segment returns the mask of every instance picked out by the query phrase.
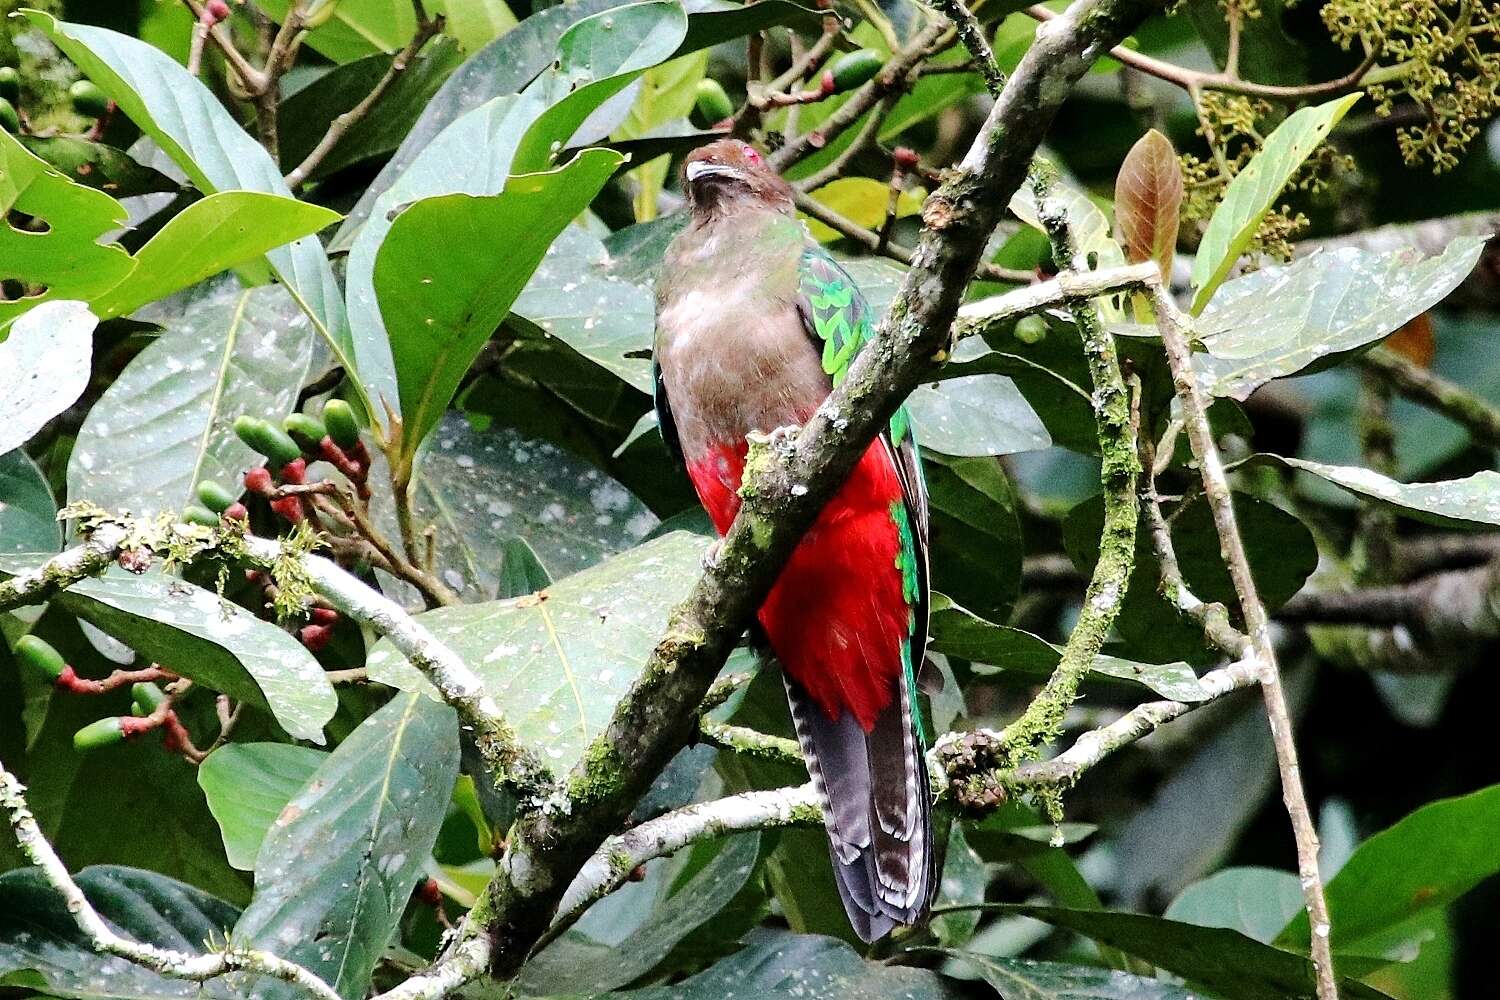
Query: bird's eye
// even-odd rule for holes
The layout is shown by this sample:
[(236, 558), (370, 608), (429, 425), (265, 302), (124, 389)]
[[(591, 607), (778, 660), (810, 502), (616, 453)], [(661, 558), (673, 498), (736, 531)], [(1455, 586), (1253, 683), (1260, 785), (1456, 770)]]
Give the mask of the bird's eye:
[(750, 163), (758, 165), (762, 163), (762, 156), (751, 146), (745, 143), (742, 147), (744, 156)]

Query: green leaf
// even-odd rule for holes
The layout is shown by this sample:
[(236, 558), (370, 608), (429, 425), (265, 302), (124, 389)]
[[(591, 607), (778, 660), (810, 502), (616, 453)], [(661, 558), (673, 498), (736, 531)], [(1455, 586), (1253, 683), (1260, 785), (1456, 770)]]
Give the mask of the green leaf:
[[(992, 623), (959, 606), (940, 593), (934, 593), (932, 601), (932, 648), (938, 652), (967, 659), (1027, 678), (1043, 679), (1051, 675), (1060, 658), (1060, 649), (1024, 630)], [(1089, 673), (1090, 681), (1124, 681), (1174, 701), (1195, 702), (1204, 700), (1206, 695), (1191, 667), (1181, 662), (1165, 664), (1138, 663), (1100, 654)]]
[[(666, 866), (659, 863), (648, 870), (647, 882), (625, 888), (591, 907), (580, 924), (527, 961), (517, 979), (517, 991), (524, 996), (591, 995), (623, 987), (655, 968), (690, 933), (716, 917), (745, 885), (755, 869), (761, 835), (751, 832), (697, 845)], [(626, 894), (650, 898), (642, 919), (632, 927), (623, 922), (634, 903)], [(708, 858), (693, 871), (693, 854)], [(590, 935), (590, 930), (605, 936), (603, 940)]]
[(905, 1000), (954, 1000), (966, 994), (939, 974), (928, 970), (865, 961), (850, 946), (834, 938), (759, 929), (750, 936), (746, 948), (679, 983), (607, 995), (622, 1000), (724, 1000), (727, 996), (790, 1000), (853, 1000), (857, 998), (899, 997)]
[(998, 456), (1041, 450), (1052, 446), (1052, 440), (1045, 426), (1011, 379), (1002, 375), (981, 374), (952, 378), (919, 386), (907, 400), (917, 439), (923, 447), (951, 455), (973, 457)]
[[(837, 213), (869, 229), (878, 229), (887, 217), (890, 197), (890, 185), (872, 178), (860, 177), (843, 177), (830, 182), (810, 193), (812, 198)], [(925, 191), (920, 188), (901, 192), (897, 202), (896, 214), (899, 219), (919, 214), (926, 195)], [(803, 216), (809, 232), (818, 242), (827, 243), (842, 238), (841, 234), (813, 218)]]
[[(42, 472), (24, 451), (18, 448), (0, 455), (0, 549), (12, 552), (56, 552), (62, 543), (61, 527), (56, 520), (57, 504)], [(0, 357), (5, 353), (0, 346)]]
[(955, 458), (927, 452), (923, 464), (929, 497), (931, 529), (930, 548), (934, 586), (990, 618), (1004, 620), (1019, 592), (1023, 548), (1018, 497), (999, 462), (990, 458)]
[[(322, 726), (333, 716), (338, 701), (318, 662), (292, 635), (208, 591), (157, 572), (136, 575), (113, 567), (102, 576), (81, 581), (54, 598), (65, 609), (124, 642), (142, 656), (231, 697), (269, 707), (280, 725), (293, 737), (323, 743)], [(35, 567), (38, 557), (4, 557), (0, 569), (12, 573)]]
[(464, 52), (474, 53), (496, 38), (517, 27), (516, 16), (504, 0), (437, 0), (433, 10), (442, 12), (446, 17), (445, 33), (456, 39)]
[(54, 136), (21, 136), (19, 141), (26, 149), (77, 183), (100, 190), (117, 199), (151, 193), (178, 192), (179, 185), (161, 172), (138, 162), (126, 152), (104, 144), (74, 136), (58, 135)]
[[(959, 906), (983, 902), (989, 874), (985, 863), (968, 844), (962, 824), (955, 819), (950, 828), (942, 874), (933, 907)], [(934, 916), (930, 926), (939, 943), (949, 947), (961, 946), (969, 941), (978, 925), (979, 915), (977, 911), (964, 910)]]
[(0, 453), (8, 452), (25, 443), (52, 419), (75, 402), (87, 386), (91, 372), (92, 336), (97, 320), (83, 302), (59, 301), (35, 306), (12, 324), (7, 338), (0, 341), (0, 371), (5, 372), (6, 390), (0, 397)]
[[(0, 874), (0, 985), (29, 985), (55, 996), (107, 998), (229, 998), (238, 994), (222, 979), (201, 984), (165, 977), (143, 967), (95, 952), (68, 912), (63, 900), (34, 867)], [(239, 914), (235, 907), (186, 884), (152, 872), (112, 865), (100, 865), (79, 870), (73, 878), (96, 909), (118, 931), (137, 941), (189, 954), (202, 954), (208, 940), (222, 941)]]
[(10, 225), (0, 226), (0, 277), (45, 287), (42, 292), (0, 303), (0, 330), (5, 322), (50, 298), (88, 299), (122, 280), (135, 266), (122, 248), (97, 242), (103, 235), (121, 226), (128, 216), (124, 208), (109, 195), (74, 182), (28, 150), (12, 135), (0, 128), (0, 216), (19, 211), (45, 224), (41, 231), (27, 232)]
[(135, 254), (136, 268), (129, 277), (94, 302), (94, 309), (102, 319), (128, 314), (143, 305), (168, 296), (238, 264), (251, 261), (276, 248), (319, 231), (341, 218), (334, 211), (287, 197), (252, 191), (223, 191), (194, 203), (172, 219)]
[(232, 432), (234, 418), (246, 414), (279, 422), (293, 406), (311, 362), (314, 329), (279, 285), (244, 290), (229, 276), (146, 311), (141, 317), (162, 322), (168, 331), (135, 357), (92, 408), (81, 429), (68, 466), (69, 495), (114, 510), (126, 509), (148, 518), (164, 510), (178, 511), (192, 501), (197, 482), (211, 479), (238, 495), (242, 473), (264, 461)]
[[(1015, 904), (985, 904), (983, 912), (1031, 917), (1110, 945), (1205, 988), (1229, 1000), (1289, 1000), (1293, 998), (1312, 998), (1315, 994), (1314, 970), (1309, 958), (1260, 943), (1233, 930), (1203, 927), (1142, 914)], [(1349, 1000), (1389, 1000), (1385, 994), (1346, 976), (1339, 977), (1339, 994)]]
[[(640, 89), (625, 120), (611, 135), (614, 140), (638, 139), (672, 122), (681, 122), (695, 106), (697, 83), (704, 79), (708, 58), (707, 50), (699, 50), (647, 70), (642, 76)], [(638, 223), (656, 218), (658, 196), (669, 172), (670, 156), (658, 156), (633, 161), (641, 164), (629, 173), (639, 187), (634, 197), (635, 218)]]
[[(418, 618), (478, 673), (488, 694), (504, 706), (523, 743), (542, 749), (546, 764), (559, 774), (567, 771), (578, 760), (588, 742), (601, 733), (653, 649), (671, 608), (688, 593), (697, 576), (705, 538), (675, 531), (561, 580), (541, 593), (511, 600), (440, 608)], [(383, 639), (368, 658), (371, 679), (408, 689), (428, 690), (427, 682)]]
[(1405, 484), (1363, 467), (1340, 466), (1262, 453), (1252, 457), (1254, 462), (1278, 463), (1292, 469), (1310, 473), (1347, 491), (1419, 521), (1447, 527), (1471, 527), (1475, 525), (1500, 525), (1500, 473), (1485, 468), (1463, 479)]
[[(526, 565), (536, 559), (560, 575), (575, 573), (641, 541), (658, 523), (648, 509), (622, 486), (582, 459), (548, 442), (529, 439), (507, 427), (476, 431), (462, 415), (449, 411), (419, 456), (412, 496), (413, 515), (435, 528), (435, 549), (445, 582), (467, 603), (529, 594), (540, 586), (502, 593), (514, 571), (534, 581), (537, 567)], [(397, 527), (394, 509), (388, 497), (378, 493), (372, 502), (377, 522), (394, 537)], [(511, 553), (515, 544), (536, 551), (532, 557)], [(419, 594), (408, 595), (420, 606)]]
[(1259, 152), (1230, 182), (1202, 237), (1193, 265), (1192, 282), (1195, 290), (1192, 305), (1193, 315), (1200, 314), (1231, 271), (1290, 178), (1362, 95), (1354, 93), (1317, 106), (1305, 107), (1293, 113), (1267, 137)]
[[(30, 11), (26, 15), (147, 135), (155, 141), (205, 195), (224, 190), (258, 191), (291, 198), (279, 168), (260, 144), (242, 130), (214, 95), (169, 56), (148, 43), (102, 28), (59, 21), (46, 14)], [(280, 279), (314, 319), (320, 334), (326, 339), (359, 392), (372, 376), (369, 366), (379, 363), (381, 355), (357, 350), (349, 332), (342, 295), (322, 247), (316, 239), (309, 236), (265, 255)]]
[(1473, 270), (1486, 242), (1479, 237), (1458, 237), (1440, 254), (1423, 259), (1410, 247), (1385, 252), (1343, 247), (1302, 257), (1285, 266), (1269, 266), (1224, 284), (1194, 326), (1208, 353), (1193, 356), (1200, 380), (1213, 395), (1243, 400), (1267, 381), (1326, 365), (1393, 332), (1445, 299)]
[[(420, 56), (412, 60), (383, 93), (376, 109), (352, 126), (309, 176), (314, 180), (394, 151), (452, 70), (458, 58), (457, 45), (441, 39), (429, 45)], [(378, 53), (334, 68), (305, 86), (284, 95), (279, 116), (280, 162), (287, 170), (301, 163), (320, 141), (335, 118), (350, 111), (367, 96), (389, 68), (395, 56)], [(498, 5), (490, 4), (491, 9), (503, 9)]]
[(220, 830), (229, 863), (239, 870), (253, 871), (262, 841), (288, 803), (307, 783), (329, 754), (294, 745), (277, 743), (232, 743), (221, 747), (209, 755), (198, 768), (197, 779)]
[[(482, 346), (507, 313), (554, 238), (589, 203), (623, 159), (609, 150), (586, 150), (566, 166), (546, 173), (512, 177), (501, 194), (479, 197), (461, 194), (425, 199), (404, 210), (395, 220), (375, 259), (373, 279), (395, 363), (403, 420), (402, 459), (410, 464), (420, 443), (441, 419), (450, 399)], [(504, 255), (475, 253), (473, 249), (497, 238), (508, 248)]]
[(1108, 969), (1015, 958), (994, 958), (965, 951), (944, 949), (945, 953), (972, 966), (1004, 1000), (1195, 1000), (1196, 994), (1184, 988), (1157, 980)]
[[(1327, 886), (1333, 947), (1363, 954), (1370, 942), (1421, 913), (1441, 909), (1500, 870), (1500, 840), (1491, 835), (1500, 819), (1500, 784), (1470, 794), (1429, 803), (1362, 843)], [(1298, 914), (1277, 937), (1277, 943), (1306, 948), (1309, 936), (1307, 915)]]
[[(302, 5), (310, 12), (316, 13), (316, 8), (332, 2), (337, 4), (330, 19), (307, 33), (307, 45), (336, 63), (345, 63), (372, 54), (393, 51), (402, 47), (413, 35), (416, 25), (414, 6), (405, 0), (313, 0)], [(260, 0), (260, 5), (265, 14), (278, 23), (283, 21), (290, 6), (289, 0)]]
[[(1069, 184), (1059, 182), (1052, 184), (1050, 198), (1062, 207), (1072, 235), (1077, 264), (1081, 269), (1093, 270), (1123, 265), (1125, 253), (1113, 238), (1110, 220), (1087, 193)], [(1044, 232), (1032, 189), (1024, 183), (1012, 197), (1008, 208), (1033, 229)]]
[[(400, 695), (363, 722), (325, 761), (286, 806), (268, 832), (257, 859), (255, 896), (235, 926), (234, 939), (248, 946), (267, 948), (318, 973), (348, 999), (365, 996), (374, 967), (391, 939), (436, 840), (458, 772), (458, 725), (452, 709), (417, 694)], [(299, 996), (293, 987), (263, 981), (261, 996)]]
[(1296, 873), (1261, 867), (1233, 867), (1222, 870), (1185, 888), (1163, 913), (1166, 918), (1202, 926), (1233, 929), (1261, 943), (1271, 944), (1292, 916), (1303, 907), (1303, 896)]

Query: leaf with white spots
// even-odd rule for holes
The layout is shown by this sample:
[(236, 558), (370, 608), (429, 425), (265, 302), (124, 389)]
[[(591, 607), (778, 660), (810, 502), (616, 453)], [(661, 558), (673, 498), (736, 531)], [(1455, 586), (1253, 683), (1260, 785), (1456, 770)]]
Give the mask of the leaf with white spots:
[[(458, 725), (453, 709), (417, 695), (400, 695), (368, 718), (328, 756), (282, 810), (266, 834), (257, 857), (254, 897), (234, 928), (233, 939), (242, 946), (262, 948), (309, 968), (349, 999), (366, 996), (374, 968), (391, 939), (432, 850), (457, 778), (459, 762)], [(263, 978), (246, 994), (265, 1000), (306, 996), (302, 990)]]
[(1200, 381), (1212, 394), (1242, 400), (1266, 382), (1329, 363), (1388, 335), (1441, 301), (1469, 275), (1478, 260), (1486, 240), (1466, 235), (1453, 240), (1442, 253), (1422, 260), (1413, 248), (1379, 252), (1347, 247), (1305, 256), (1285, 266), (1266, 267), (1222, 285), (1194, 326), (1208, 353), (1193, 356)]
[(1254, 456), (1253, 461), (1278, 463), (1319, 477), (1345, 490), (1394, 509), (1398, 513), (1420, 521), (1448, 527), (1500, 526), (1500, 472), (1485, 469), (1463, 479), (1417, 483), (1403, 483), (1362, 467), (1340, 466), (1267, 454)]
[(953, 949), (949, 954), (972, 967), (1006, 1000), (1195, 1000), (1199, 994), (1184, 987), (1111, 969), (1028, 959), (1000, 958)]
[(146, 310), (141, 317), (164, 324), (166, 332), (134, 358), (89, 412), (68, 465), (69, 498), (149, 517), (162, 510), (179, 511), (191, 501), (197, 481), (214, 480), (238, 493), (241, 473), (264, 460), (235, 435), (231, 425), (242, 413), (278, 422), (293, 406), (309, 367), (315, 335), (311, 325), (281, 285), (244, 289), (231, 277), (201, 286)]
[[(318, 662), (292, 635), (205, 589), (155, 571), (137, 576), (115, 566), (99, 577), (81, 580), (53, 599), (70, 612), (132, 647), (143, 661), (154, 662), (233, 698), (269, 708), (278, 723), (293, 737), (323, 743), (322, 729), (337, 709), (337, 698)], [(36, 567), (46, 556), (0, 557), (0, 572), (15, 573)]]
[(1052, 440), (1045, 426), (1011, 379), (998, 374), (980, 374), (958, 377), (920, 386), (910, 396), (907, 403), (918, 442), (924, 447), (951, 455), (968, 457), (1004, 455), (1041, 450), (1051, 446)]
[[(633, 683), (659, 638), (671, 608), (686, 596), (701, 571), (701, 557), (708, 539), (683, 532), (672, 532), (564, 579), (538, 593), (516, 599), (441, 608), (422, 614), (418, 619), (482, 678), (486, 693), (499, 704), (525, 744), (538, 749), (545, 763), (556, 773), (566, 772), (578, 760), (587, 744), (605, 728), (615, 706)], [(367, 658), (371, 679), (406, 689), (431, 690), (426, 681), (383, 639)]]
[(30, 309), (11, 325), (7, 339), (0, 340), (0, 372), (4, 372), (5, 390), (0, 396), (0, 453), (10, 452), (24, 443), (50, 420), (74, 403), (89, 383), (92, 336), (97, 320), (82, 301), (45, 302)]
[(290, 800), (303, 788), (326, 759), (327, 753), (296, 745), (281, 743), (229, 743), (210, 753), (198, 769), (197, 778), (209, 809), (218, 824), (229, 863), (239, 870), (253, 871), (260, 847), (267, 833)]

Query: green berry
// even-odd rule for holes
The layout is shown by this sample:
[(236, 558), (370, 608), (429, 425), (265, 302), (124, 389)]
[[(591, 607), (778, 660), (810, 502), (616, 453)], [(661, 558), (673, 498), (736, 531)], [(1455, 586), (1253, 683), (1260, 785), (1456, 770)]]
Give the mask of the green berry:
[(330, 399), (323, 408), (322, 417), (328, 434), (340, 448), (351, 448), (359, 443), (359, 425), (352, 409), (347, 402), (339, 399)]
[(283, 420), (283, 428), (300, 446), (305, 454), (316, 455), (322, 440), (327, 434), (324, 424), (315, 417), (304, 413), (297, 412), (289, 415)]
[(1042, 316), (1033, 314), (1023, 317), (1017, 321), (1015, 328), (1015, 338), (1024, 344), (1031, 345), (1039, 343), (1046, 337), (1048, 330), (1047, 322)]
[(284, 431), (264, 420), (243, 414), (234, 421), (234, 429), (237, 436), (248, 446), (271, 460), (273, 467), (279, 467), (295, 460), (301, 456), (301, 448)]
[(211, 527), (219, 527), (220, 521), (219, 516), (210, 510), (200, 506), (190, 504), (185, 506), (182, 512), (182, 520), (187, 523)]
[(734, 111), (733, 104), (722, 86), (713, 78), (706, 78), (699, 81), (696, 86), (695, 109), (704, 125), (712, 125), (732, 116)]
[(883, 66), (883, 60), (878, 52), (868, 49), (862, 49), (852, 52), (846, 53), (833, 60), (828, 69), (832, 76), (835, 92), (844, 92), (859, 87), (873, 78)]
[(231, 506), (237, 498), (227, 489), (218, 483), (210, 480), (206, 480), (199, 483), (196, 488), (196, 494), (203, 507), (216, 514), (220, 514)]
[(149, 682), (141, 682), (132, 685), (132, 696), (134, 704), (142, 710), (140, 714), (147, 715), (156, 710), (165, 700), (165, 693), (156, 684)]
[(10, 100), (0, 97), (0, 128), (13, 134), (19, 133), (21, 125), (18, 113)]
[(97, 118), (107, 113), (109, 103), (108, 98), (100, 88), (89, 80), (78, 80), (68, 90), (75, 110), (82, 115)]
[(43, 639), (32, 635), (27, 635), (20, 638), (16, 644), (15, 651), (21, 661), (42, 673), (50, 680), (54, 680), (61, 675), (67, 665), (60, 653)]
[(0, 97), (11, 102), (19, 101), (20, 89), (20, 76), (18, 70), (12, 66), (0, 66)]
[(120, 719), (115, 716), (96, 721), (76, 732), (73, 740), (75, 751), (86, 752), (124, 741), (125, 735)]

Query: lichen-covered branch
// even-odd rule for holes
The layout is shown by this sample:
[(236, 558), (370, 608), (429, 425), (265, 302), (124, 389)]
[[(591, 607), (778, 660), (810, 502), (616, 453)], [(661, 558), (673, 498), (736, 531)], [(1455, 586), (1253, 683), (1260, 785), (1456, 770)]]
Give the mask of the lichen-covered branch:
[(125, 526), (118, 524), (105, 524), (91, 532), (83, 543), (53, 557), (39, 567), (0, 583), (0, 612), (44, 602), (56, 593), (81, 580), (101, 573), (118, 558), (129, 533)]
[(1500, 409), (1458, 385), (1385, 348), (1378, 348), (1362, 356), (1358, 362), (1367, 374), (1377, 378), (1401, 394), (1441, 414), (1466, 429), (1478, 443), (1493, 448), (1500, 447)]
[(1296, 844), (1299, 878), (1311, 924), (1311, 956), (1316, 969), (1318, 1000), (1337, 1000), (1338, 992), (1330, 942), (1331, 923), (1318, 864), (1318, 837), (1302, 786), (1289, 709), (1281, 681), (1268, 615), (1257, 591), (1234, 512), (1229, 484), (1207, 415), (1207, 409), (1192, 366), (1188, 322), (1165, 289), (1153, 285), (1153, 305), (1193, 453), (1197, 461), (1223, 555), (1239, 601), (1253, 650), (1261, 670), (1261, 686), (1280, 772), (1284, 804), (1290, 819)]
[(803, 759), (798, 745), (794, 740), (762, 733), (753, 729), (719, 722), (705, 716), (700, 723), (700, 736), (704, 743), (747, 756), (802, 765)]
[(246, 971), (263, 974), (297, 986), (321, 1000), (341, 1000), (338, 992), (309, 970), (270, 953), (227, 945), (221, 950), (195, 955), (134, 941), (113, 931), (83, 893), (42, 833), (26, 803), (24, 786), (0, 764), (0, 809), (5, 812), (19, 848), (63, 900), (65, 908), (93, 951), (118, 957), (174, 979), (203, 982), (234, 972)]
[(492, 935), (495, 974), (512, 975), (547, 924), (571, 878), (628, 813), (642, 791), (693, 731), (700, 701), (795, 545), (878, 431), (949, 347), (952, 323), (990, 235), (1069, 91), (1095, 59), (1163, 5), (1161, 0), (1081, 0), (1041, 31), (995, 104), (968, 154), (927, 201), (911, 267), (875, 338), (860, 352), (846, 378), (801, 430), (753, 445), (747, 458), (740, 513), (727, 536), (722, 555), (670, 617), (664, 635), (603, 734), (590, 746), (552, 805), (520, 816), (487, 892), (471, 916)]

